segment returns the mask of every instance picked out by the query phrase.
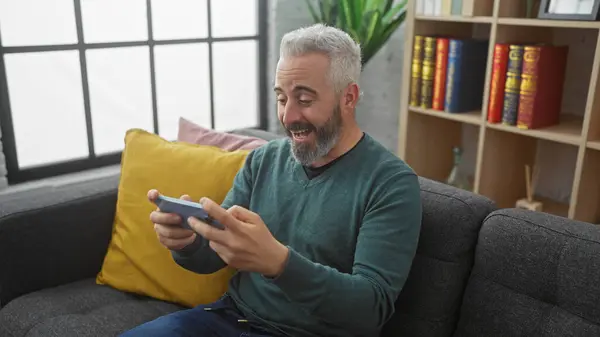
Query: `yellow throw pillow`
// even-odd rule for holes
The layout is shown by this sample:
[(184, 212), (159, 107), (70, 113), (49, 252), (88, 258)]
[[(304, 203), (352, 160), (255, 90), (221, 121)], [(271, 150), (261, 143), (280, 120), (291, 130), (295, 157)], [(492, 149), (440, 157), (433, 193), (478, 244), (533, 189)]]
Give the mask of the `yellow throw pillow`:
[(125, 147), (122, 155), (121, 174), (112, 238), (100, 272), (96, 279), (97, 283), (107, 285), (118, 289), (184, 305), (190, 307), (215, 301), (226, 291), (228, 282), (235, 271), (228, 267), (209, 275), (200, 275), (180, 267), (173, 259), (169, 250), (160, 244), (149, 217), (156, 206), (147, 199), (147, 190), (156, 189), (162, 194), (179, 198), (182, 194), (188, 194), (196, 201), (203, 197), (208, 197), (218, 203), (222, 202), (232, 185), (235, 175), (243, 165), (249, 151), (242, 150), (230, 152), (211, 146), (168, 141), (154, 134), (138, 129), (133, 129), (128, 131), (125, 137)]

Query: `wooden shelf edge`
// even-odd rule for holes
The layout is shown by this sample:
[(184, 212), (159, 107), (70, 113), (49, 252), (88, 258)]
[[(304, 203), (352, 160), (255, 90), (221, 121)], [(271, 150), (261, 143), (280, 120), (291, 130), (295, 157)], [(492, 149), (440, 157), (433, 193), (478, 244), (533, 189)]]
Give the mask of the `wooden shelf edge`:
[(570, 145), (579, 146), (581, 143), (581, 137), (583, 119), (579, 117), (568, 117), (566, 120), (557, 125), (539, 129), (530, 129), (526, 130), (510, 125), (498, 124), (486, 122), (485, 127), (492, 129), (521, 135)]
[(412, 106), (408, 106), (408, 110), (412, 112), (444, 119), (456, 121), (473, 125), (481, 126), (481, 111), (477, 111), (462, 113), (451, 113), (443, 111), (436, 110), (430, 109), (425, 109)]
[(459, 16), (455, 15), (451, 16), (436, 16), (422, 15), (418, 15), (414, 18), (419, 21), (429, 21), (450, 22), (454, 22), (477, 23), (493, 23), (494, 19), (493, 17), (483, 16), (476, 16), (472, 17), (464, 16)]
[(595, 29), (600, 29), (600, 22), (589, 21), (579, 21), (557, 20), (550, 20), (530, 18), (498, 18), (497, 23), (501, 25), (529, 26), (545, 27), (564, 28)]
[(587, 148), (588, 148), (600, 151), (600, 141), (588, 141), (587, 144)]

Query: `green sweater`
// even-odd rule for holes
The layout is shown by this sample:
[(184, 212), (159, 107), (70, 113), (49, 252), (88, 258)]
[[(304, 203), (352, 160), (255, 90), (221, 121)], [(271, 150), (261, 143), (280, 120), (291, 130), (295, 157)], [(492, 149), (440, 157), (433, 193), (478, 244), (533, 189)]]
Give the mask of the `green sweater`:
[[(255, 273), (239, 272), (231, 280), (228, 292), (251, 322), (279, 335), (286, 334), (292, 336), (376, 336), (394, 311), (394, 303), (405, 282), (416, 251), (421, 222), (421, 207), (420, 190), (417, 177), (411, 168), (367, 134), (358, 145), (319, 175), (309, 180), (303, 168), (291, 155), (289, 141), (285, 139), (272, 141), (250, 153), (245, 165), (235, 178), (234, 185), (222, 205), (226, 208), (237, 204), (258, 213), (277, 240), (290, 248), (290, 255), (283, 273), (274, 280)], [(224, 262), (202, 241), (181, 252), (173, 252), (175, 260), (184, 267), (200, 273), (211, 273), (224, 267)]]

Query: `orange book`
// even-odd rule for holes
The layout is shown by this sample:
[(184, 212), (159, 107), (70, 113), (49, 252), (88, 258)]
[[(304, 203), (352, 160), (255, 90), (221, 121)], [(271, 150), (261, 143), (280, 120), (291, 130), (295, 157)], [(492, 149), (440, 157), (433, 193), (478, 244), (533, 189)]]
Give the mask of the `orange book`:
[(504, 95), (508, 62), (509, 44), (497, 43), (494, 48), (494, 52), (491, 78), (490, 83), (487, 119), (489, 123), (501, 123), (502, 118)]
[(530, 46), (525, 46), (523, 58), (522, 77), (520, 88), (520, 95), (517, 119), (517, 127), (523, 129), (535, 129), (554, 125), (559, 123), (563, 89), (564, 85), (568, 51), (568, 47), (564, 46), (540, 45), (534, 45)]
[(437, 110), (443, 111), (445, 105), (447, 68), (448, 66), (448, 54), (449, 38), (437, 38), (436, 57), (434, 81), (434, 90), (432, 102), (432, 109)]

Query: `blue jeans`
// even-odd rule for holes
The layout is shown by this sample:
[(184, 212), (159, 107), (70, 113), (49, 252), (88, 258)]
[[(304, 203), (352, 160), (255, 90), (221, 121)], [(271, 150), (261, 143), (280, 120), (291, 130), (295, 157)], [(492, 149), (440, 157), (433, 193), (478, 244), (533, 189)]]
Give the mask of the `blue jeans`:
[(217, 302), (207, 305), (202, 305), (189, 309), (178, 311), (158, 318), (141, 325), (120, 335), (122, 337), (135, 337), (139, 336), (150, 337), (186, 337), (190, 336), (199, 337), (210, 337), (214, 336), (223, 337), (268, 337), (265, 333), (258, 329), (253, 327), (239, 311), (233, 302), (229, 297), (225, 296)]

